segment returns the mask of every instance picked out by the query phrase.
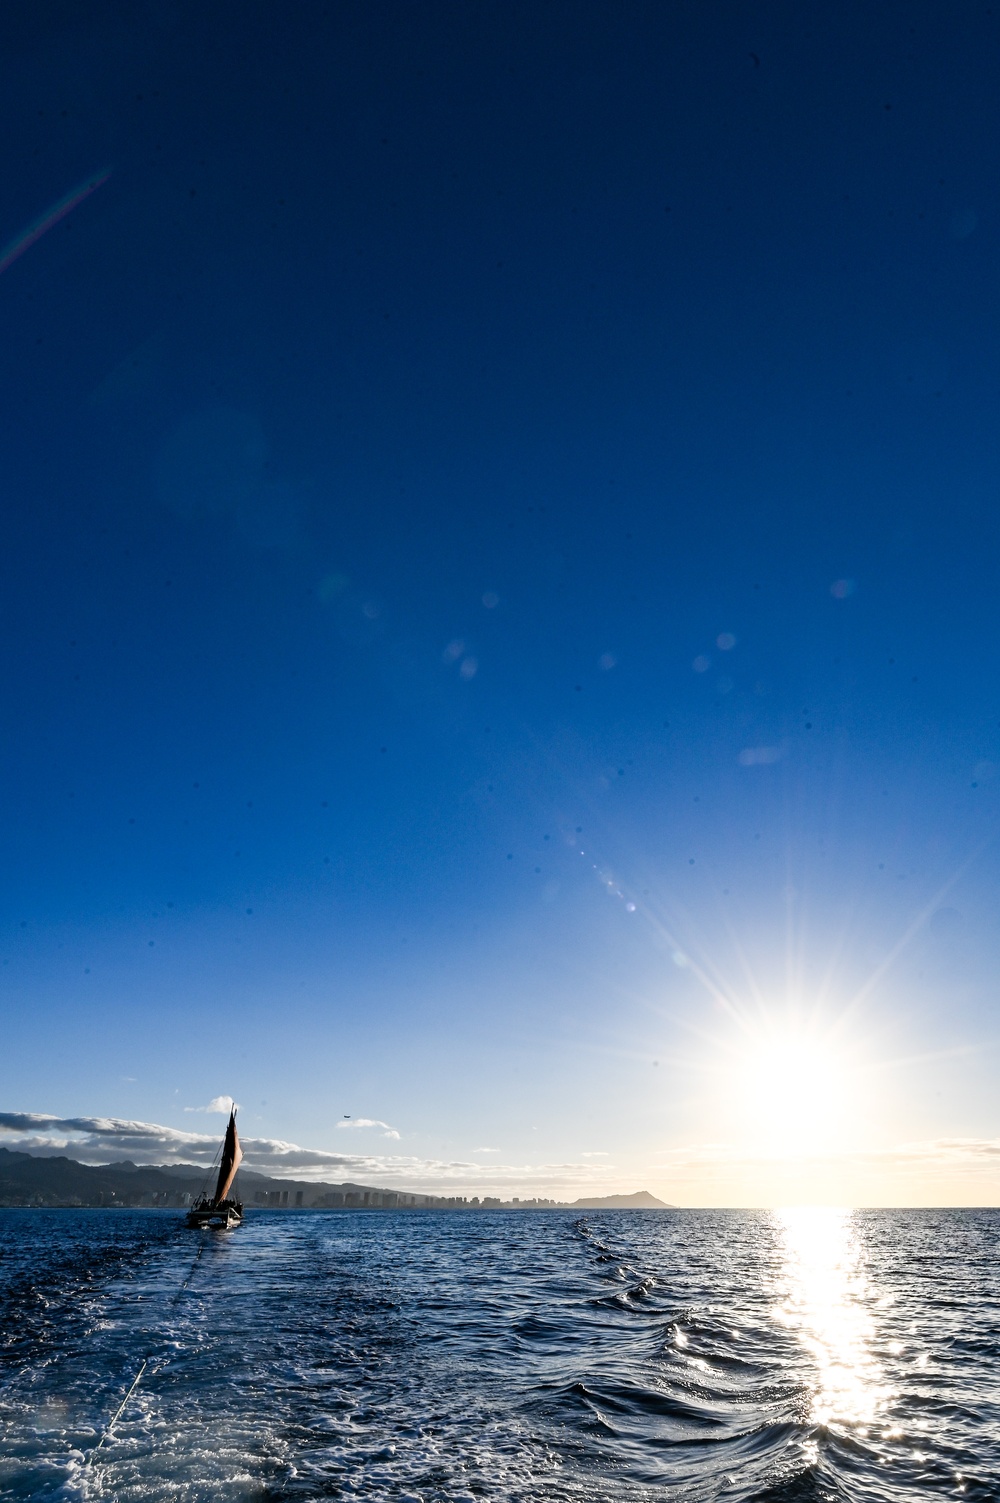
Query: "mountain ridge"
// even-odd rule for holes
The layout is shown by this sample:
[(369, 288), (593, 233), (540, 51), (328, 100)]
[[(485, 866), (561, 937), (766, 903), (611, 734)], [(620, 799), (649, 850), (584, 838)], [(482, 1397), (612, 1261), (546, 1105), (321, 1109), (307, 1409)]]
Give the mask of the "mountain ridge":
[[(86, 1165), (65, 1155), (42, 1155), (0, 1147), (0, 1207), (97, 1208), (184, 1207), (211, 1185), (215, 1171), (195, 1165), (139, 1165), (127, 1159), (103, 1165)], [(445, 1196), (344, 1182), (332, 1183), (272, 1177), (253, 1170), (240, 1169), (241, 1196), (248, 1207), (302, 1209), (658, 1209), (667, 1207), (648, 1192), (581, 1199), (573, 1203), (502, 1201), (497, 1197)]]

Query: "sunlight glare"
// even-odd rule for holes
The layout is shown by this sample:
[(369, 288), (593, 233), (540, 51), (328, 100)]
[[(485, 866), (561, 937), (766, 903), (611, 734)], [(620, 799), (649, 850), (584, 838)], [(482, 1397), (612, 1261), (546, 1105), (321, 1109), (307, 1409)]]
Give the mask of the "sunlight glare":
[(758, 1035), (736, 1058), (733, 1103), (740, 1115), (746, 1136), (771, 1152), (792, 1155), (841, 1147), (850, 1124), (853, 1092), (849, 1069), (828, 1039), (816, 1032), (792, 1027), (768, 1029), (762, 1037)]
[(876, 1334), (872, 1293), (850, 1211), (826, 1208), (793, 1208), (776, 1213), (784, 1251), (784, 1292), (776, 1313), (780, 1322), (794, 1332), (816, 1365), (810, 1417), (812, 1424), (867, 1425), (873, 1421), (892, 1396), (873, 1348)]

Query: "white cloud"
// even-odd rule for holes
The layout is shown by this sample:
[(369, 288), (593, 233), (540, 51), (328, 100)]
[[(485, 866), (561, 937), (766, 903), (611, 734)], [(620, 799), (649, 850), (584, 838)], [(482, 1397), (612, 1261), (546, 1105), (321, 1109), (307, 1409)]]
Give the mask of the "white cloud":
[(580, 1154), (582, 1158), (597, 1158), (608, 1157), (609, 1155), (607, 1151), (584, 1151)]
[(499, 1153), (501, 1149), (490, 1147), (479, 1147), (473, 1150), (473, 1152), (479, 1154), (492, 1154)]
[[(302, 1180), (353, 1181), (440, 1194), (528, 1193), (569, 1199), (594, 1187), (596, 1176), (606, 1171), (600, 1166), (574, 1162), (541, 1164), (491, 1164), (487, 1167), (471, 1161), (426, 1159), (414, 1156), (340, 1153), (304, 1147), (278, 1139), (241, 1137), (245, 1168), (271, 1175)], [(83, 1163), (104, 1164), (125, 1157), (144, 1164), (191, 1164), (203, 1167), (210, 1165), (219, 1146), (218, 1132), (198, 1133), (135, 1120), (98, 1117), (63, 1118), (48, 1114), (0, 1112), (0, 1144), (45, 1156), (67, 1155)], [(383, 1126), (373, 1119), (357, 1119), (366, 1126)]]
[(233, 1098), (228, 1095), (221, 1095), (212, 1099), (207, 1105), (198, 1107), (185, 1107), (184, 1111), (190, 1113), (223, 1114), (228, 1116), (235, 1103)]
[(383, 1137), (400, 1140), (400, 1133), (388, 1124), (378, 1119), (357, 1118), (341, 1120), (336, 1125), (338, 1129), (357, 1129), (378, 1128), (383, 1129)]

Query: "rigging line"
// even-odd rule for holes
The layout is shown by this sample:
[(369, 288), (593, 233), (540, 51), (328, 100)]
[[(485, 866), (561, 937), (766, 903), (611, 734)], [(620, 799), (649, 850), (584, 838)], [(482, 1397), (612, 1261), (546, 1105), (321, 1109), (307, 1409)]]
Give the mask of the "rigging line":
[(177, 1291), (172, 1303), (172, 1307), (176, 1305), (191, 1282), (204, 1251), (205, 1246), (205, 1242), (201, 1241), (187, 1276)]
[(207, 1193), (208, 1186), (212, 1178), (216, 1171), (217, 1166), (221, 1159), (225, 1144), (224, 1141), (218, 1147), (204, 1178), (200, 1194), (203, 1198)]
[[(169, 1308), (174, 1309), (191, 1283), (204, 1251), (206, 1243), (202, 1241), (199, 1246), (187, 1275), (175, 1294)], [(22, 1368), (12, 1373), (5, 1381), (0, 1382), (0, 1396), (5, 1394), (27, 1375), (28, 1368)], [(54, 1358), (47, 1358), (35, 1370), (36, 1374), (41, 1368), (52, 1365)], [(121, 1409), (112, 1422), (112, 1426), (120, 1416)], [(149, 1361), (148, 1355), (142, 1367)], [(129, 1395), (126, 1395), (126, 1402)]]
[(113, 1418), (108, 1425), (97, 1444), (92, 1449), (87, 1458), (87, 1465), (91, 1463), (94, 1457), (103, 1446), (106, 1440), (112, 1433), (114, 1426), (124, 1410), (132, 1394), (139, 1382), (148, 1364), (148, 1356), (142, 1363), (133, 1381)]
[[(87, 1454), (84, 1465), (89, 1466), (106, 1441), (110, 1437), (128, 1402), (139, 1383), (152, 1358), (152, 1353), (147, 1353), (119, 1407), (98, 1441)], [(204, 1251), (205, 1242), (201, 1241), (186, 1277), (176, 1292), (169, 1308), (175, 1308), (192, 1280)], [(153, 1370), (159, 1371), (163, 1364)]]

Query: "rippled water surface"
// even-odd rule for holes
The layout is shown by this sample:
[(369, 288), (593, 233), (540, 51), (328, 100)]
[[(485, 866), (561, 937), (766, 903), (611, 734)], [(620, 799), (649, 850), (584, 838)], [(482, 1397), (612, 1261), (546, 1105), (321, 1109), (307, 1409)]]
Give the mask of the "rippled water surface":
[[(932, 1496), (1000, 1499), (1000, 1212), (357, 1213), (257, 1212), (235, 1233), (189, 1233), (176, 1212), (0, 1211), (0, 1497), (146, 1499), (637, 1499), (885, 1500)], [(107, 1429), (145, 1359), (147, 1364), (112, 1429)]]

